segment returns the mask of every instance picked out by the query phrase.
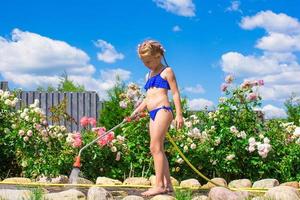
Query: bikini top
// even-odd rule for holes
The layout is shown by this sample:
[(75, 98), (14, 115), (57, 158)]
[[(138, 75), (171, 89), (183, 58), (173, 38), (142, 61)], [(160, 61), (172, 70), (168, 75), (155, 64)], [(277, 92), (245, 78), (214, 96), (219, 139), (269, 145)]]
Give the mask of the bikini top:
[(154, 76), (150, 78), (149, 77), (150, 73), (149, 71), (148, 79), (144, 87), (144, 88), (146, 91), (150, 88), (152, 87), (161, 88), (170, 89), (170, 88), (169, 84), (167, 80), (161, 77), (160, 73), (165, 69), (168, 67), (164, 67), (166, 68), (163, 68), (163, 70), (161, 70), (161, 72)]

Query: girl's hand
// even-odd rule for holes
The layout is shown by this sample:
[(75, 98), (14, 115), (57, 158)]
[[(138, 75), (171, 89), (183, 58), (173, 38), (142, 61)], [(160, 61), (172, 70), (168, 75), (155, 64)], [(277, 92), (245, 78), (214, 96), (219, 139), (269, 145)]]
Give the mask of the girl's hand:
[(182, 128), (183, 124), (184, 120), (183, 122), (183, 119), (182, 115), (176, 115), (175, 120), (175, 128), (178, 129)]

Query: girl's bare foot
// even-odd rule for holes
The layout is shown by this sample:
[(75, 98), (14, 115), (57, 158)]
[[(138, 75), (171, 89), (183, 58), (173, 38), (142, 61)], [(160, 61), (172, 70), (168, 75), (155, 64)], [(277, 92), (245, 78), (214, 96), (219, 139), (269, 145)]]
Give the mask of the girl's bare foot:
[(174, 189), (172, 185), (168, 185), (167, 187), (166, 185), (166, 190), (169, 194), (170, 193), (174, 192)]
[(140, 194), (143, 196), (152, 196), (160, 194), (164, 194), (168, 192), (166, 189), (167, 188), (161, 187), (153, 187), (155, 188), (151, 188), (146, 191)]

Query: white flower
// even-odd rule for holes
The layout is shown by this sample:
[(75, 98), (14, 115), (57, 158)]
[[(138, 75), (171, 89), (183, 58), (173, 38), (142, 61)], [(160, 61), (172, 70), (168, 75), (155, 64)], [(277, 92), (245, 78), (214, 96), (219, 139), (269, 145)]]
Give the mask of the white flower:
[(117, 148), (114, 146), (112, 146), (111, 149), (112, 152), (117, 152)]
[(176, 161), (177, 163), (181, 164), (185, 161), (181, 158), (178, 158)]
[(227, 156), (226, 159), (227, 160), (231, 160), (236, 156), (233, 154), (231, 154)]
[(30, 137), (26, 136), (22, 138), (24, 139), (23, 140), (26, 142), (30, 139), (28, 138)]
[(26, 113), (25, 114), (24, 112), (20, 114), (21, 119), (22, 118), (25, 118), (27, 116)]
[(295, 142), (296, 144), (300, 144), (300, 136)]
[(227, 100), (227, 98), (225, 97), (220, 97), (219, 100), (220, 103), (225, 103)]
[(264, 139), (264, 143), (267, 144), (271, 143), (270, 142), (270, 141), (266, 136)]
[(296, 127), (296, 129), (294, 131), (293, 135), (296, 137), (300, 137), (300, 127)]
[(126, 101), (122, 100), (124, 101), (120, 101), (119, 104), (119, 106), (122, 108), (127, 108), (127, 104)]
[(208, 115), (210, 119), (213, 118), (214, 118), (214, 113), (213, 112), (209, 112)]
[(194, 141), (190, 138), (187, 138), (187, 142), (192, 143)]
[(190, 147), (192, 148), (190, 149), (196, 149), (196, 144), (192, 143)]
[(188, 151), (188, 145), (187, 147), (185, 144), (184, 149), (185, 152)]
[(246, 137), (246, 135), (245, 131), (241, 131), (238, 135), (237, 137), (239, 137), (243, 139), (247, 138)]
[(191, 119), (196, 120), (199, 118), (194, 114), (190, 116)]
[(5, 91), (2, 96), (4, 98), (2, 99), (6, 99), (10, 96), (10, 92), (9, 91)]
[(248, 142), (251, 144), (255, 144), (255, 142), (256, 142), (254, 137), (250, 137), (252, 138), (249, 138)]
[(26, 133), (25, 132), (24, 130), (19, 130), (19, 135), (22, 136)]
[(221, 142), (221, 138), (219, 137), (217, 137), (214, 143), (215, 146), (218, 146)]
[(25, 121), (29, 122), (28, 121), (30, 120), (29, 116), (25, 116)]
[(236, 127), (235, 126), (231, 126), (230, 129), (231, 133), (236, 134), (238, 133), (238, 131)]
[(250, 146), (249, 145), (248, 150), (250, 153), (255, 151), (255, 146), (251, 145), (253, 146)]
[(33, 133), (32, 130), (28, 130), (27, 132), (27, 136), (30, 137), (31, 137)]
[(34, 102), (34, 103), (37, 107), (39, 104), (39, 99), (35, 99)]
[(9, 106), (11, 106), (11, 101), (8, 99), (6, 99), (4, 103)]
[(189, 128), (193, 127), (192, 126), (192, 122), (191, 121), (187, 121), (186, 123), (185, 121), (185, 125)]
[(192, 129), (193, 133), (196, 134), (200, 133), (200, 130), (196, 127)]
[(120, 143), (124, 142), (125, 138), (124, 136), (119, 135), (116, 137), (117, 139)]

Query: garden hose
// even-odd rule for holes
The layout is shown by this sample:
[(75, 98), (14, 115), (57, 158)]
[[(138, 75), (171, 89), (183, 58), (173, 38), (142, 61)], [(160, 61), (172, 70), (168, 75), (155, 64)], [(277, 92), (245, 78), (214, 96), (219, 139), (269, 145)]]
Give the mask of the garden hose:
[(100, 139), (104, 137), (110, 133), (112, 131), (119, 127), (125, 123), (130, 122), (134, 119), (138, 117), (141, 118), (146, 116), (146, 114), (144, 113), (139, 113), (141, 114), (137, 114), (130, 117), (125, 117), (122, 122), (115, 126), (111, 129), (107, 131), (101, 135), (99, 136), (95, 139), (80, 149), (78, 154), (75, 158), (75, 163), (74, 161), (73, 167), (78, 168), (80, 168), (81, 164), (80, 160), (82, 151), (96, 142)]
[(224, 187), (228, 189), (230, 189), (226, 186), (221, 185), (217, 183), (216, 183), (208, 178), (204, 175), (191, 164), (190, 162), (185, 156), (176, 144), (170, 135), (168, 131), (166, 135), (167, 138), (171, 143), (175, 149), (186, 163), (191, 167), (194, 172), (195, 172), (201, 177), (207, 181), (212, 183), (213, 184), (217, 186)]

